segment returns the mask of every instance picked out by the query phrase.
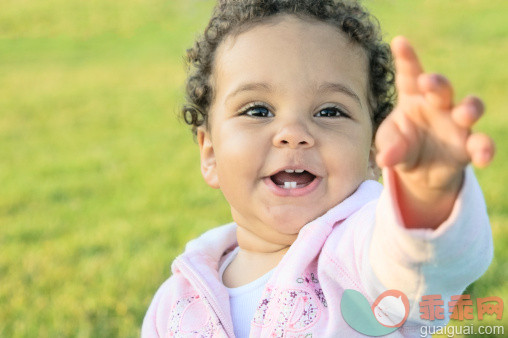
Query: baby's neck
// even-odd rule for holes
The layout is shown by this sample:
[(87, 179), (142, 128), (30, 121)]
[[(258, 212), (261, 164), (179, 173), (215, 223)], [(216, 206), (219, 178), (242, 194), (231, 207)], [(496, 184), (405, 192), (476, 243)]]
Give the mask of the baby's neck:
[(226, 287), (233, 288), (247, 284), (259, 278), (277, 266), (280, 261), (289, 248), (290, 247), (285, 247), (280, 250), (273, 252), (259, 252), (246, 250), (241, 247), (236, 256), (225, 270), (223, 276), (223, 282)]
[(237, 238), (240, 249), (237, 255), (224, 271), (223, 280), (224, 285), (231, 288), (241, 286), (249, 283), (257, 279), (276, 267), (289, 248), (291, 244), (281, 244), (268, 241), (241, 227), (237, 227)]

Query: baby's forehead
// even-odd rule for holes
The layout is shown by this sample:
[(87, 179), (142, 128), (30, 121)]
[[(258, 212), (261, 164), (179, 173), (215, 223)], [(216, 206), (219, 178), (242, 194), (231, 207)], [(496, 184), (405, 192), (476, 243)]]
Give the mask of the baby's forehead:
[(215, 91), (221, 92), (236, 82), (268, 83), (274, 87), (285, 89), (298, 86), (312, 88), (331, 83), (340, 83), (345, 86), (352, 87), (359, 97), (366, 101), (367, 91), (368, 64), (366, 54), (362, 47), (353, 41), (335, 26), (315, 20), (302, 19), (293, 15), (282, 15), (265, 22), (258, 23), (228, 36), (218, 48), (213, 67), (213, 84)]
[[(234, 47), (239, 38), (252, 31), (262, 31), (261, 36), (270, 36), (280, 28), (293, 31), (296, 37), (300, 36), (300, 39), (297, 38), (288, 42), (297, 45), (306, 37), (312, 36), (312, 40), (318, 40), (324, 36), (323, 32), (333, 32), (332, 39), (334, 34), (337, 39), (349, 42), (348, 48), (357, 53), (359, 58), (365, 56), (366, 50), (353, 40), (336, 25), (330, 22), (320, 20), (313, 17), (293, 14), (278, 14), (256, 21), (243, 23), (237, 27), (232, 28), (230, 32), (223, 38), (216, 51), (216, 55), (222, 52), (226, 52)], [(264, 38), (256, 40), (250, 39), (251, 43), (256, 42), (261, 45), (265, 42)], [(329, 44), (333, 44), (333, 40), (329, 40)], [(326, 37), (330, 37), (329, 33)]]

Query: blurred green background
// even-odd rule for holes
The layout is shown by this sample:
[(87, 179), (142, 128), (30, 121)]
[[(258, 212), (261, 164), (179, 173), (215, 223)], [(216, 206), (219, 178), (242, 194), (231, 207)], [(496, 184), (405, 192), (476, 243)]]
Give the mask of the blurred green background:
[[(205, 230), (230, 220), (229, 210), (220, 192), (207, 187), (200, 176), (198, 150), (189, 129), (177, 119), (177, 112), (182, 103), (185, 74), (183, 55), (207, 20), (213, 1), (197, 0), (1, 0), (0, 8), (0, 337), (138, 337), (142, 318), (157, 288), (168, 277), (171, 260), (183, 250), (185, 243)], [(370, 0), (364, 2), (381, 21), (387, 40), (398, 34), (406, 35), (416, 47), (427, 70), (446, 73), (454, 84), (458, 99), (471, 92), (479, 95), (486, 101), (487, 113), (476, 129), (491, 134), (497, 143), (497, 156), (490, 168), (476, 171), (488, 204), (495, 241), (495, 258), (487, 273), (466, 291), (476, 297), (500, 296), (508, 303), (508, 193), (504, 191), (507, 180), (508, 85), (508, 27), (506, 20), (508, 0), (423, 1)]]

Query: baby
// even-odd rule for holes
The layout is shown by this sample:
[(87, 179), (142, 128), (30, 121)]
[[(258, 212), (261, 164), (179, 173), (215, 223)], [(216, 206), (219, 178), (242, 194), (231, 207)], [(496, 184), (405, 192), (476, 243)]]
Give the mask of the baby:
[[(485, 272), (492, 257), (492, 238), (483, 198), (469, 163), (484, 168), (494, 155), (494, 145), (490, 137), (470, 131), (483, 112), (482, 100), (469, 96), (454, 104), (451, 84), (441, 75), (424, 73), (413, 49), (402, 36), (394, 39), (390, 47), (382, 42), (377, 26), (363, 7), (351, 1), (313, 0), (223, 0), (218, 3), (203, 36), (187, 54), (193, 69), (187, 83), (188, 102), (182, 113), (198, 139), (202, 175), (210, 187), (221, 189), (231, 208), (233, 223), (213, 229), (187, 244), (185, 252), (172, 263), (172, 276), (159, 288), (146, 315), (142, 331), (143, 336), (216, 337), (329, 337), (361, 335), (344, 321), (339, 304), (346, 289), (360, 291), (371, 304), (385, 290), (394, 289), (405, 293), (410, 305), (408, 321), (393, 335), (411, 336), (418, 333), (418, 326), (433, 324), (420, 319), (419, 302), (423, 295), (440, 294), (445, 304)], [(399, 96), (397, 106), (393, 106), (394, 82)], [(384, 188), (377, 182), (383, 169)], [(392, 65), (392, 52), (395, 60), (396, 78)]]

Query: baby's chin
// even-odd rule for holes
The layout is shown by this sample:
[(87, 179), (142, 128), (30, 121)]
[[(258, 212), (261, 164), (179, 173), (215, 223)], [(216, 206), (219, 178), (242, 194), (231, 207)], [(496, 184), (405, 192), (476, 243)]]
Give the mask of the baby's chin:
[(279, 208), (273, 207), (267, 212), (255, 215), (251, 214), (250, 217), (243, 217), (232, 208), (233, 218), (238, 225), (244, 228), (256, 236), (268, 242), (281, 245), (291, 245), (296, 239), (299, 233), (304, 226), (315, 219), (324, 214), (327, 210), (310, 209), (302, 207), (286, 208)]
[(319, 217), (323, 215), (327, 211), (304, 212), (300, 209), (293, 212), (288, 212), (278, 215), (274, 215), (265, 221), (267, 225), (278, 233), (286, 235), (292, 235), (297, 236), (300, 231), (305, 225)]

